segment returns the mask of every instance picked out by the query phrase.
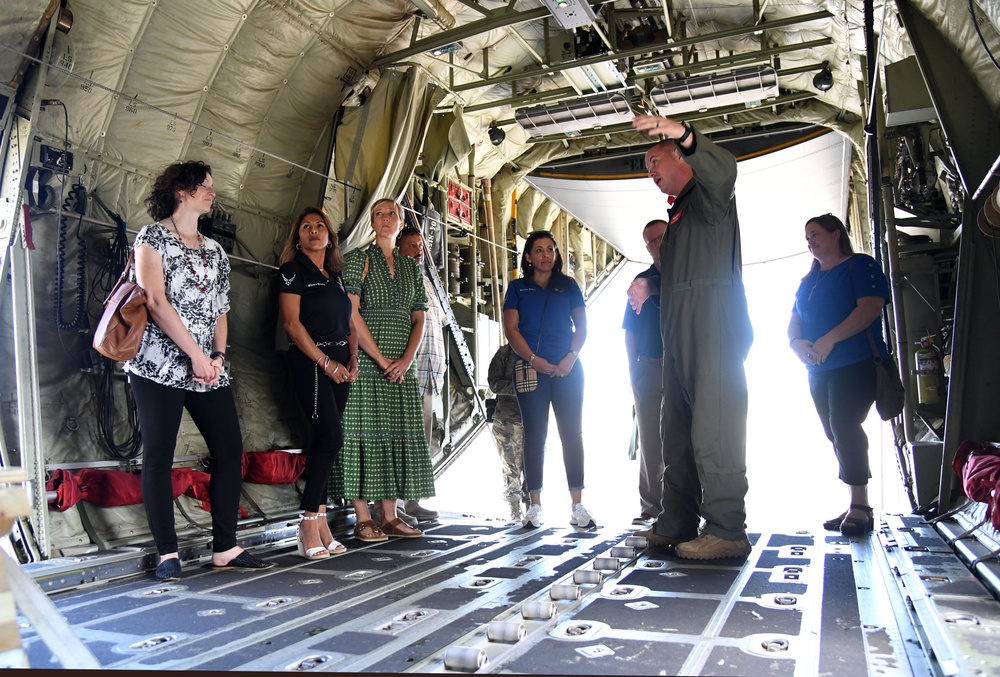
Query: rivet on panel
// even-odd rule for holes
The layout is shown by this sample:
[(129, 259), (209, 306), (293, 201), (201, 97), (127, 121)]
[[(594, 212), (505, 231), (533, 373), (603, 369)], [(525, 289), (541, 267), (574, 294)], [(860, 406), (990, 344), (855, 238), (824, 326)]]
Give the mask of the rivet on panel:
[(789, 650), (789, 644), (787, 640), (782, 638), (774, 638), (772, 639), (765, 640), (760, 644), (764, 650), (768, 652), (784, 652)]

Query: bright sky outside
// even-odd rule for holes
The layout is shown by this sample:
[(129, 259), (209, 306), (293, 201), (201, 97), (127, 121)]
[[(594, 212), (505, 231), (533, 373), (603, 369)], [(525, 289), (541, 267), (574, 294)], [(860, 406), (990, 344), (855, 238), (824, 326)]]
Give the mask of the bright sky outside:
[[(747, 455), (749, 530), (821, 530), (820, 523), (847, 508), (847, 488), (839, 481), (832, 447), (826, 439), (809, 394), (805, 368), (789, 350), (786, 334), (794, 293), (812, 260), (805, 248), (803, 231), (806, 218), (823, 212), (841, 213), (844, 149), (838, 135), (831, 134), (779, 153), (741, 163), (737, 194), (741, 220), (745, 284), (756, 338), (746, 364), (749, 392)], [(586, 487), (582, 498), (601, 524), (628, 524), (639, 512), (637, 492), (638, 462), (627, 458), (631, 427), (631, 399), (621, 326), (627, 285), (648, 264), (628, 263), (588, 309), (589, 336), (581, 356), (586, 376), (584, 424)], [(437, 483), (437, 497), (425, 503), (443, 510), (504, 519), (510, 514), (501, 494), (501, 472), (491, 434), (485, 431)], [(871, 446), (870, 501), (877, 511), (910, 512), (898, 478), (890, 428), (879, 419), (873, 408), (865, 427)], [(542, 497), (545, 520), (561, 525), (568, 522), (570, 505), (556, 426), (551, 419), (545, 461), (545, 487)], [(635, 238), (640, 242), (641, 223), (636, 223)]]

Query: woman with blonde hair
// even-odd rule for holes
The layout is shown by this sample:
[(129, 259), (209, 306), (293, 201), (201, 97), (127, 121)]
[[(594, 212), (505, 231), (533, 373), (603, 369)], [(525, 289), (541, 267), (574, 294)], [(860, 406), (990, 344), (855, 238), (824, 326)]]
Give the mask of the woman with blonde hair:
[[(413, 361), (422, 338), (427, 299), (421, 271), (415, 259), (400, 255), (395, 243), (404, 221), (401, 207), (391, 199), (379, 199), (371, 208), (371, 225), (376, 237), (372, 245), (349, 252), (344, 275), (345, 286), (352, 303), (354, 325), (360, 350), (359, 372), (344, 413), (345, 442), (340, 473), (335, 469), (331, 479), (331, 493), (337, 492), (352, 500), (356, 511), (355, 537), (366, 542), (385, 541), (388, 537), (421, 538), (422, 532), (401, 522), (396, 511), (397, 499), (416, 500), (434, 495), (433, 474), (424, 429), (422, 405)], [(374, 524), (366, 501), (380, 501), (383, 520), (381, 526)]]
[(294, 221), (280, 259), (279, 302), (284, 328), (289, 338), (288, 367), (297, 397), (310, 420), (310, 436), (304, 451), (306, 460), (303, 476), (305, 484), (300, 504), (303, 515), (299, 524), (298, 554), (305, 559), (320, 559), (345, 552), (346, 548), (333, 537), (326, 516), (328, 478), (343, 444), (342, 417), (352, 382), (358, 373), (357, 334), (353, 329), (352, 308), (341, 277), (344, 265), (337, 237), (327, 216), (319, 208), (307, 207)]

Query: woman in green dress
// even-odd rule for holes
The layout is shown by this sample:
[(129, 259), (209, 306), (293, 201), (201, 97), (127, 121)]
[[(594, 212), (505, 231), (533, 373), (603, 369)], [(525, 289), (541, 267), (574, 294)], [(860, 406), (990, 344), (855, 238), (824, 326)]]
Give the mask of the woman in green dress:
[[(394, 245), (402, 224), (402, 209), (392, 199), (380, 199), (371, 208), (371, 219), (376, 241), (368, 247), (350, 252), (342, 279), (353, 306), (353, 319), (360, 349), (359, 375), (352, 388), (343, 417), (345, 439), (340, 468), (335, 468), (332, 479), (331, 495), (341, 495), (352, 500), (356, 511), (355, 538), (369, 542), (385, 541), (388, 537), (418, 538), (424, 534), (400, 521), (396, 512), (397, 499), (414, 500), (434, 496), (433, 474), (424, 429), (422, 406), (413, 361), (422, 338), (427, 299), (421, 272), (415, 259), (399, 255)], [(380, 501), (384, 518), (381, 527), (375, 524), (368, 509), (368, 500)]]

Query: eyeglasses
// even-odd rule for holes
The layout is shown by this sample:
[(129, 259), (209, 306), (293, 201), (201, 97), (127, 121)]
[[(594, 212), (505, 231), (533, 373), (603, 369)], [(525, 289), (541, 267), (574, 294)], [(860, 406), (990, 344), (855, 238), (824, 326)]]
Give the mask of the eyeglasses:
[(663, 234), (645, 241), (647, 246), (655, 244), (657, 245), (661, 243), (663, 239), (664, 235)]
[(208, 185), (207, 186), (204, 181), (198, 184), (197, 184), (196, 188), (203, 188), (211, 192), (216, 192), (213, 187)]

